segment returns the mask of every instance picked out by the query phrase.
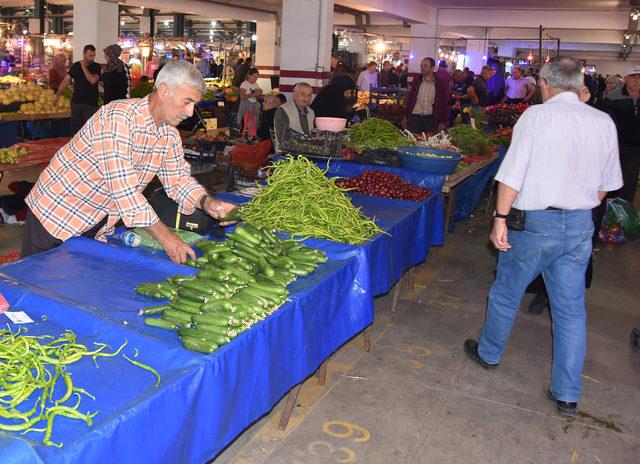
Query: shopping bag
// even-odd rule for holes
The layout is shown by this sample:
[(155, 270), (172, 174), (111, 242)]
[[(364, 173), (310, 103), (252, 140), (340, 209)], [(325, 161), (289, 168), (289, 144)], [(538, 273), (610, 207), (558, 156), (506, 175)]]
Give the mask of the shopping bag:
[(640, 219), (637, 211), (632, 204), (620, 198), (616, 198), (607, 202), (607, 213), (604, 222), (607, 227), (618, 225), (627, 236), (633, 236), (640, 235)]

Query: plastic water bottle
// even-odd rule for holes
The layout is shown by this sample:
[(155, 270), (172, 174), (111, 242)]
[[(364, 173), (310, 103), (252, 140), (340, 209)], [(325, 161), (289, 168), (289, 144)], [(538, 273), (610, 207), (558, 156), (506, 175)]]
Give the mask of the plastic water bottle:
[(141, 243), (142, 237), (134, 232), (129, 230), (126, 230), (113, 236), (126, 245), (132, 247), (138, 247)]

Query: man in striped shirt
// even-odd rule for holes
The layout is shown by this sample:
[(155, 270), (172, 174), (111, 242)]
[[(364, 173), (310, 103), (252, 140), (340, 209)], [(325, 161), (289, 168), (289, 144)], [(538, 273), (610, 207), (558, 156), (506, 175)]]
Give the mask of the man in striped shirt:
[(157, 175), (170, 198), (179, 203), (181, 214), (192, 214), (196, 207), (217, 219), (226, 216), (235, 206), (208, 196), (206, 191), (190, 174), (190, 165), (184, 160), (181, 139), (175, 126), (193, 114), (194, 106), (206, 89), (201, 74), (191, 63), (176, 61), (167, 64), (159, 74), (152, 93), (146, 98), (115, 101), (102, 107), (67, 144), (56, 153), (50, 164), (43, 172), (26, 200), (29, 210), (26, 221), (22, 255), (27, 256), (50, 249), (75, 236), (94, 236), (100, 240), (112, 233), (117, 222), (121, 219), (127, 227), (144, 227), (163, 247), (168, 256), (175, 262), (184, 263), (188, 257), (195, 258), (194, 251), (163, 224), (142, 194), (147, 184)]

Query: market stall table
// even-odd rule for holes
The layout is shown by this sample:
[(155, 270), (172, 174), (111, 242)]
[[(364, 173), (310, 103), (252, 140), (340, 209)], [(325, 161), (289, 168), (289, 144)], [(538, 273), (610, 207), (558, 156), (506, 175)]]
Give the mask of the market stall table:
[(364, 284), (357, 282), (359, 261), (354, 257), (322, 264), (315, 273), (292, 284), (290, 300), (277, 311), (208, 356), (182, 349), (176, 332), (146, 326), (136, 311), (154, 302), (133, 292), (136, 284), (194, 270), (158, 257), (147, 256), (134, 249), (120, 248), (77, 237), (54, 249), (0, 268), (0, 290), (15, 307), (26, 312), (37, 322), (28, 326), (32, 333), (50, 333), (56, 335), (67, 329), (72, 329), (86, 346), (97, 340), (117, 347), (126, 339), (140, 354), (138, 359), (156, 368), (163, 379), (158, 389), (153, 386), (155, 380), (147, 371), (130, 369), (122, 359), (103, 360), (97, 370), (88, 358), (70, 366), (75, 382), (96, 396), (95, 402), (83, 401), (83, 407), (101, 411), (91, 428), (77, 421), (56, 420), (55, 439), (66, 444), (62, 449), (40, 446), (41, 434), (27, 434), (9, 441), (26, 440), (29, 446), (1, 446), (3, 462), (14, 462), (34, 451), (46, 463), (69, 462), (132, 462), (202, 463), (212, 458), (251, 423), (270, 410), (287, 391), (310, 375), (340, 346), (371, 323), (373, 316), (372, 300)]
[(444, 227), (445, 234), (448, 229), (456, 204), (456, 199), (458, 187), (465, 181), (495, 161), (500, 155), (496, 152), (486, 159), (482, 161), (471, 164), (455, 172), (447, 177), (442, 188), (443, 202), (448, 199), (445, 216)]
[[(96, 340), (116, 346), (126, 337), (140, 352), (140, 359), (157, 368), (165, 382), (156, 391), (146, 372), (134, 372), (134, 381), (116, 372), (118, 363), (102, 371), (82, 370), (74, 378), (99, 398), (91, 406), (106, 412), (94, 419), (95, 425), (89, 430), (82, 424), (62, 421), (55, 434), (68, 445), (60, 450), (40, 446), (34, 442), (21, 450), (29, 453), (33, 448), (46, 462), (202, 462), (213, 457), (251, 423), (269, 410), (288, 390), (297, 385), (319, 368), (337, 348), (373, 322), (373, 295), (387, 291), (406, 269), (424, 260), (434, 239), (426, 215), (442, 206), (435, 191), (426, 202), (406, 202), (354, 195), (354, 202), (367, 214), (376, 216), (381, 226), (393, 236), (379, 234), (361, 247), (314, 239), (307, 240), (305, 244), (323, 249), (330, 258), (315, 273), (291, 285), (291, 301), (208, 357), (181, 349), (175, 333), (145, 326), (136, 311), (152, 302), (134, 293), (136, 283), (161, 279), (173, 274), (195, 272), (192, 268), (173, 264), (160, 254), (150, 256), (139, 249), (116, 247), (81, 238), (69, 240), (58, 248), (0, 268), (0, 289), (10, 301), (37, 321), (37, 330), (73, 329), (85, 343)], [(19, 446), (0, 447), (14, 454)], [(154, 442), (154, 447), (140, 447), (145, 442)], [(156, 446), (158, 435), (166, 438)], [(110, 390), (114, 387), (121, 389), (117, 395)], [(49, 318), (40, 323), (42, 314)]]
[(58, 137), (60, 138), (38, 140), (40, 141), (23, 142), (15, 145), (16, 148), (27, 148), (27, 154), (21, 158), (19, 162), (14, 164), (6, 163), (4, 164), (0, 163), (0, 183), (2, 179), (4, 171), (20, 169), (36, 165), (43, 167), (47, 165), (58, 150), (70, 141), (70, 137)]
[(17, 142), (18, 126), (22, 128), (22, 135), (27, 133), (24, 124), (33, 121), (35, 129), (31, 135), (32, 140), (38, 135), (37, 131), (41, 129), (44, 121), (49, 121), (51, 135), (69, 135), (69, 127), (63, 128), (58, 124), (56, 128), (52, 126), (53, 122), (61, 122), (66, 119), (70, 119), (70, 111), (65, 112), (29, 114), (21, 113), (10, 113), (2, 114), (0, 121), (0, 146), (7, 147), (13, 145)]

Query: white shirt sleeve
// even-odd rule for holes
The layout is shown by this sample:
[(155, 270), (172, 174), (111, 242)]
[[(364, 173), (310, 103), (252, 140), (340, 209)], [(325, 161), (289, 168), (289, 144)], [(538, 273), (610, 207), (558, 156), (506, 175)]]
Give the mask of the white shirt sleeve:
[(514, 127), (513, 137), (508, 151), (500, 167), (495, 179), (517, 191), (521, 190), (529, 165), (533, 149), (534, 134), (533, 133), (533, 117), (530, 116), (531, 112), (525, 111)]
[(369, 72), (365, 70), (359, 74), (357, 82), (357, 85), (360, 91), (369, 91), (369, 87), (368, 85), (369, 83), (366, 74)]
[(608, 144), (606, 156), (602, 168), (602, 183), (598, 191), (607, 192), (617, 190), (623, 186), (623, 180), (621, 170), (617, 132), (615, 125), (611, 119), (609, 118), (607, 130), (610, 134), (607, 138)]

